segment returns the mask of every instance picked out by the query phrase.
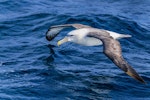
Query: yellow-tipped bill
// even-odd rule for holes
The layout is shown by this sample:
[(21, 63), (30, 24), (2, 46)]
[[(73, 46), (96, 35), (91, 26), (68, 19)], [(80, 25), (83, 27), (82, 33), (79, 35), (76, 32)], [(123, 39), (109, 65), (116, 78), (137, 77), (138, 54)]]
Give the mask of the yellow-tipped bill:
[(57, 42), (58, 47), (59, 46), (64, 43), (67, 42), (68, 42), (68, 37), (66, 37), (62, 39)]

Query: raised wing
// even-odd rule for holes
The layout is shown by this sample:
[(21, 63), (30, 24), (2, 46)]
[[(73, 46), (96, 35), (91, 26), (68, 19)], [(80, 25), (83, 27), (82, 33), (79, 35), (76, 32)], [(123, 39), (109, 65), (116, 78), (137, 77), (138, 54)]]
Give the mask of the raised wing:
[(72, 27), (78, 29), (83, 28), (87, 28), (91, 27), (86, 25), (80, 24), (63, 24), (65, 25), (61, 25), (51, 26), (46, 33), (46, 39), (50, 41), (54, 39), (60, 32), (61, 31), (66, 28), (68, 28)]
[(106, 36), (96, 33), (95, 34), (93, 33), (89, 35), (92, 36), (101, 40), (102, 41), (104, 46), (103, 51), (106, 56), (111, 59), (113, 63), (121, 69), (127, 74), (137, 80), (143, 83), (145, 83), (145, 81), (141, 78), (143, 77), (140, 77), (136, 71), (126, 62), (122, 55), (122, 52), (120, 44), (117, 40), (114, 39), (110, 36)]

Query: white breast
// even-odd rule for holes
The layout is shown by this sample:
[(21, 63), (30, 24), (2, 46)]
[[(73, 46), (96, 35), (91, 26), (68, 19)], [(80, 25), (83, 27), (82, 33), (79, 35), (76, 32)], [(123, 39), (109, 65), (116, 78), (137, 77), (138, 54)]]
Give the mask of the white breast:
[(85, 37), (77, 41), (76, 42), (76, 43), (86, 46), (95, 46), (102, 45), (102, 41), (96, 38), (90, 37)]

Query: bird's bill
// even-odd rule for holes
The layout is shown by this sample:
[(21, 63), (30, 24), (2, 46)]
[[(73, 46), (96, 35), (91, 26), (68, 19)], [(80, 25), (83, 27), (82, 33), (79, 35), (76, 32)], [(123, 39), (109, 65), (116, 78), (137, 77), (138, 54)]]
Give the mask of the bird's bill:
[(64, 43), (68, 42), (68, 37), (66, 37), (62, 39), (57, 42), (58, 47), (59, 46), (63, 44)]

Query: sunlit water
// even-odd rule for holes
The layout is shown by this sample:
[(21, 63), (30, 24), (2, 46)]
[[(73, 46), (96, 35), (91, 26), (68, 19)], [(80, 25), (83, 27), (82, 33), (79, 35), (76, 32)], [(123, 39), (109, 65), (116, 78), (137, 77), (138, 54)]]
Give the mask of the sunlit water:
[[(150, 100), (150, 5), (150, 0), (76, 0), (6, 0), (1, 0), (0, 3), (0, 75), (0, 100), (122, 100)], [(71, 43), (67, 43), (59, 47), (56, 46), (56, 42), (63, 37), (66, 33), (70, 31), (71, 29), (63, 31), (56, 39), (49, 43), (45, 38), (45, 33), (51, 25), (66, 24), (68, 23), (80, 23), (92, 26), (97, 28), (101, 28), (120, 33), (128, 34), (132, 35), (132, 38), (122, 39), (120, 41), (123, 51), (123, 55), (125, 58), (136, 70), (144, 79), (147, 83), (147, 85), (141, 84), (125, 74), (112, 63), (102, 52), (102, 46), (90, 47), (86, 47)]]

